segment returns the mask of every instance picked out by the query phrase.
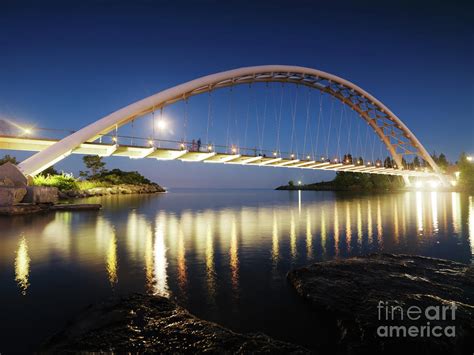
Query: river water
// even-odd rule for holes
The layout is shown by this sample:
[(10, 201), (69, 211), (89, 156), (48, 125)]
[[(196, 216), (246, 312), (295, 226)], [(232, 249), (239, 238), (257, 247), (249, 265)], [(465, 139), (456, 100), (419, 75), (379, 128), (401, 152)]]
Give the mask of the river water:
[(256, 190), (173, 190), (166, 194), (118, 196), (86, 199), (80, 202), (103, 203), (103, 210), (99, 212), (59, 212), (41, 215), (0, 218), (0, 353), (19, 351), (33, 351), (45, 338), (65, 325), (68, 320), (87, 306), (113, 295), (126, 295), (136, 291), (172, 297), (197, 316), (214, 321), (241, 332), (262, 331), (276, 338), (316, 347), (332, 340), (325, 335), (326, 325), (292, 290), (284, 278), (289, 269), (317, 261), (360, 255), (379, 251), (422, 255), (471, 263), (474, 245), (474, 197), (465, 194), (434, 192), (412, 192), (372, 195), (338, 194), (331, 192), (311, 192)]

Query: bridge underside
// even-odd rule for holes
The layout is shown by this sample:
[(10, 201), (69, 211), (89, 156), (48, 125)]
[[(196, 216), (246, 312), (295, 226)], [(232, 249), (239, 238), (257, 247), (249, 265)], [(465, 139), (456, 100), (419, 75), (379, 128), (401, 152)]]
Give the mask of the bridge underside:
[[(436, 176), (436, 174), (429, 172), (397, 169), (365, 165), (334, 163), (326, 161), (302, 160), (279, 157), (274, 157), (223, 153), (215, 152), (193, 151), (178, 149), (162, 148), (141, 146), (119, 145), (100, 143), (91, 143), (85, 142), (78, 147), (65, 155), (73, 154), (96, 155), (105, 157), (110, 156), (115, 156), (126, 157), (133, 159), (150, 158), (158, 160), (179, 160), (187, 162), (202, 162), (211, 164), (215, 163), (255, 166), (276, 167), (299, 169), (354, 172), (373, 174), (390, 175), (395, 175), (407, 177), (425, 177)], [(41, 151), (59, 141), (57, 140), (4, 136), (0, 136), (0, 150), (34, 151), (35, 152)]]

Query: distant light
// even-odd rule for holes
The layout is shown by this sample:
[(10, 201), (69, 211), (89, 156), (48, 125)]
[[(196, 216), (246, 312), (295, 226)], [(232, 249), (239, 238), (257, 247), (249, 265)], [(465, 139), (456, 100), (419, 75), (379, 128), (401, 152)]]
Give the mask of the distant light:
[(361, 164), (361, 161), (359, 160), (358, 159), (357, 164)]
[(237, 150), (234, 146), (232, 149), (232, 153), (234, 154), (238, 151)]
[(207, 151), (212, 151), (213, 150), (212, 145), (208, 145), (207, 149), (209, 150)]
[(325, 159), (325, 157), (322, 157), (321, 160), (324, 161)]
[(378, 163), (377, 161), (376, 166), (379, 167), (380, 165), (379, 161)]
[(23, 128), (23, 130), (24, 134), (28, 135), (32, 134), (32, 129), (30, 128)]
[(302, 185), (302, 181), (298, 181), (298, 185)]
[(349, 163), (349, 159), (347, 159), (346, 158), (345, 163)]
[(306, 158), (309, 160), (310, 158), (309, 154)]
[(394, 168), (396, 169), (397, 167), (396, 163), (393, 167)]
[(113, 136), (115, 137), (112, 137), (113, 142), (117, 142), (117, 137)]
[(291, 154), (290, 157), (293, 158), (296, 156), (293, 154)]
[(336, 164), (338, 162), (338, 158), (335, 158), (334, 161)]
[(273, 152), (273, 156), (277, 156), (277, 152)]
[(370, 166), (372, 163), (370, 161), (366, 164)]
[(163, 119), (159, 119), (161, 120), (158, 120), (157, 124), (157, 128), (161, 130), (162, 130), (166, 129), (167, 125), (166, 121)]
[(474, 160), (474, 157), (472, 156), (467, 156), (466, 159), (471, 162), (472, 161)]
[(430, 186), (433, 188), (437, 188), (440, 184), (440, 182), (436, 180), (433, 180), (429, 182)]

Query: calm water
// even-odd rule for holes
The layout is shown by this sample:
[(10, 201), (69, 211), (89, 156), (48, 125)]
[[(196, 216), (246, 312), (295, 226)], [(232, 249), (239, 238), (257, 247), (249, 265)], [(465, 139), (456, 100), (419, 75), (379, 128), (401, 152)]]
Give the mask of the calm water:
[(91, 198), (87, 202), (100, 202), (105, 206), (101, 212), (61, 212), (30, 217), (0, 218), (0, 313), (1, 317), (0, 352), (31, 351), (46, 337), (63, 326), (69, 318), (89, 304), (115, 294), (142, 292), (170, 296), (198, 316), (221, 323), (238, 331), (262, 331), (275, 337), (312, 346), (332, 341), (324, 335), (328, 326), (297, 297), (284, 278), (288, 270), (311, 262), (364, 254), (377, 251), (418, 254), (471, 263), (474, 244), (474, 197), (456, 193), (416, 192), (370, 196), (341, 195), (330, 192), (299, 192), (252, 190), (178, 190), (162, 195)]

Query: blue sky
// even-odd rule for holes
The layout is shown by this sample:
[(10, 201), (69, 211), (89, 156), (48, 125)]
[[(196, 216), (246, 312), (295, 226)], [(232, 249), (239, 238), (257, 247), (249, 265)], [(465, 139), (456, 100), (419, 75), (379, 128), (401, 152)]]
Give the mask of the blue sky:
[[(288, 64), (312, 67), (332, 73), (354, 82), (381, 100), (405, 122), (430, 152), (444, 152), (454, 161), (461, 151), (474, 152), (473, 81), (473, 6), (466, 1), (383, 1), (326, 2), (304, 1), (135, 1), (125, 2), (113, 1), (23, 2), (3, 0), (0, 9), (0, 116), (24, 124), (55, 128), (77, 129), (121, 107), (166, 88), (206, 74), (243, 66), (267, 64)], [(224, 187), (235, 186), (274, 187), (294, 178), (309, 182), (331, 177), (318, 172), (304, 172), (294, 169), (269, 169), (205, 165), (110, 158), (107, 166), (139, 171), (163, 185), (177, 187), (205, 186)], [(70, 157), (56, 166), (61, 169), (77, 172), (81, 166), (80, 157)], [(196, 120), (205, 120), (204, 115), (196, 114)], [(26, 154), (14, 152), (23, 159)]]

